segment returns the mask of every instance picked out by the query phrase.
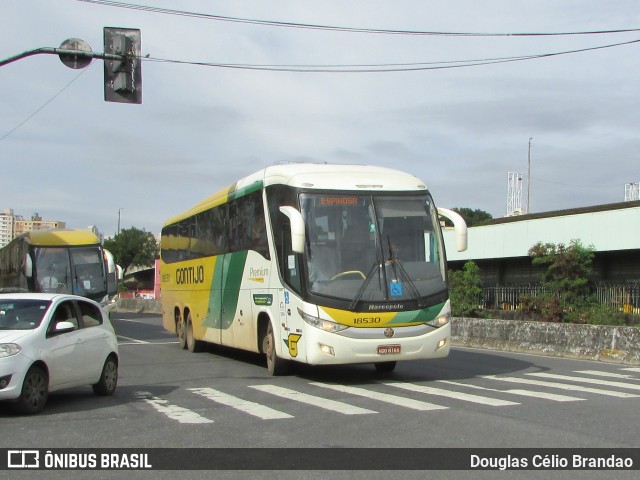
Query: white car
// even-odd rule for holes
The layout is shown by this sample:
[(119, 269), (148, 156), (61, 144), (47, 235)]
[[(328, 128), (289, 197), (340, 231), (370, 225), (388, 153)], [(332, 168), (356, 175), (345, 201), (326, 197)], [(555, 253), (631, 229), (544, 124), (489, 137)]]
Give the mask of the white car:
[(117, 338), (108, 316), (98, 303), (83, 297), (72, 295), (29, 293), (0, 294), (0, 400), (10, 400), (17, 411), (27, 414), (36, 413), (44, 408), (49, 392), (90, 384), (97, 395), (110, 395), (115, 391), (118, 377), (118, 351)]

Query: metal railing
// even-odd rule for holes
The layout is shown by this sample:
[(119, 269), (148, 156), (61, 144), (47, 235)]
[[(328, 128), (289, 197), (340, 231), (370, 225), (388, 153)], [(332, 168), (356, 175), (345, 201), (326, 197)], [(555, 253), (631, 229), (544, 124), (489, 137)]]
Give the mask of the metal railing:
[[(527, 299), (534, 299), (544, 294), (554, 293), (537, 284), (509, 284), (483, 287), (479, 304), (482, 309), (507, 310), (523, 310)], [(592, 293), (599, 304), (604, 304), (621, 312), (625, 313), (640, 314), (640, 281), (615, 283), (611, 282), (598, 282), (592, 288)]]

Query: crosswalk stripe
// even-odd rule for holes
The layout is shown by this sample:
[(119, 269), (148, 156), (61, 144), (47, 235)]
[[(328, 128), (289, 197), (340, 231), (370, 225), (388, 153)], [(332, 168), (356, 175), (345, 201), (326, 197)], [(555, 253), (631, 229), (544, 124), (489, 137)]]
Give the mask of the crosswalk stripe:
[(630, 393), (589, 387), (578, 385), (538, 380), (514, 377), (500, 377), (492, 375), (481, 376), (481, 378), (513, 383), (540, 386), (554, 388), (571, 391), (577, 391), (616, 397), (623, 398), (629, 398), (638, 397), (638, 395)]
[(561, 402), (578, 401), (585, 400), (582, 398), (537, 391), (518, 389), (499, 390), (480, 386), (450, 381), (443, 381), (438, 382), (484, 390), (517, 395), (529, 397), (540, 398)]
[(446, 409), (449, 407), (429, 403), (403, 397), (373, 391), (362, 388), (342, 385), (322, 383), (323, 382), (310, 382), (310, 384), (324, 388), (330, 389), (341, 392), (364, 397), (385, 402), (404, 407), (422, 411)]
[(640, 385), (635, 385), (622, 382), (604, 380), (600, 379), (594, 379), (583, 377), (578, 377), (566, 375), (553, 374), (549, 373), (539, 372), (529, 373), (527, 375), (547, 378), (579, 382), (603, 385), (634, 390), (640, 390)]
[(242, 399), (211, 388), (190, 388), (189, 390), (195, 393), (218, 403), (266, 420), (275, 419), (293, 418), (293, 416), (260, 404), (248, 401)]
[(636, 379), (633, 375), (608, 372), (604, 371), (588, 370), (583, 370), (574, 372), (577, 373), (596, 376), (600, 376), (614, 378), (633, 380), (640, 380), (640, 379)]
[(625, 367), (627, 368), (623, 368), (620, 370), (635, 372), (640, 373), (640, 367)]
[(197, 413), (179, 406), (170, 404), (168, 401), (155, 396), (149, 392), (140, 391), (135, 393), (135, 396), (140, 400), (145, 402), (161, 413), (168, 417), (181, 423), (196, 424), (207, 424), (212, 423), (214, 421), (201, 416)]
[(281, 387), (274, 385), (254, 385), (249, 387), (257, 390), (281, 397), (291, 400), (311, 405), (336, 412), (343, 414), (350, 415), (378, 413), (374, 411), (357, 407), (349, 404), (316, 396)]
[(519, 403), (510, 401), (487, 397), (459, 392), (452, 391), (431, 387), (409, 383), (393, 382), (382, 382), (383, 384), (410, 391), (456, 399), (475, 403), (493, 406), (500, 406), (519, 405)]

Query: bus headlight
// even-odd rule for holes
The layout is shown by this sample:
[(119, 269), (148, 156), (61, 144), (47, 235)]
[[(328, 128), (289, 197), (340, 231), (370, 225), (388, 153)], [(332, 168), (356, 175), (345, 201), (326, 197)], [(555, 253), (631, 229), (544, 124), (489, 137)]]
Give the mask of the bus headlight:
[(322, 319), (308, 314), (304, 312), (298, 307), (298, 312), (304, 321), (308, 324), (316, 328), (329, 332), (333, 333), (341, 331), (349, 327), (348, 326), (336, 323), (332, 321)]
[(435, 328), (439, 328), (446, 325), (446, 324), (450, 322), (451, 317), (450, 314), (446, 314), (438, 317), (431, 321), (425, 323)]

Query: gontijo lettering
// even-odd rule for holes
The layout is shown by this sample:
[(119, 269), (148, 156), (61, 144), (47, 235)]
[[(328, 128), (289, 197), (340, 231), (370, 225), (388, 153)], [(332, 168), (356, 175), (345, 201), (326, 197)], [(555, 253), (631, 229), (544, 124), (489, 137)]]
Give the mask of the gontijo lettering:
[(204, 283), (204, 266), (200, 265), (201, 266), (193, 267), (194, 266), (188, 267), (178, 268), (176, 271), (176, 284), (191, 284)]

